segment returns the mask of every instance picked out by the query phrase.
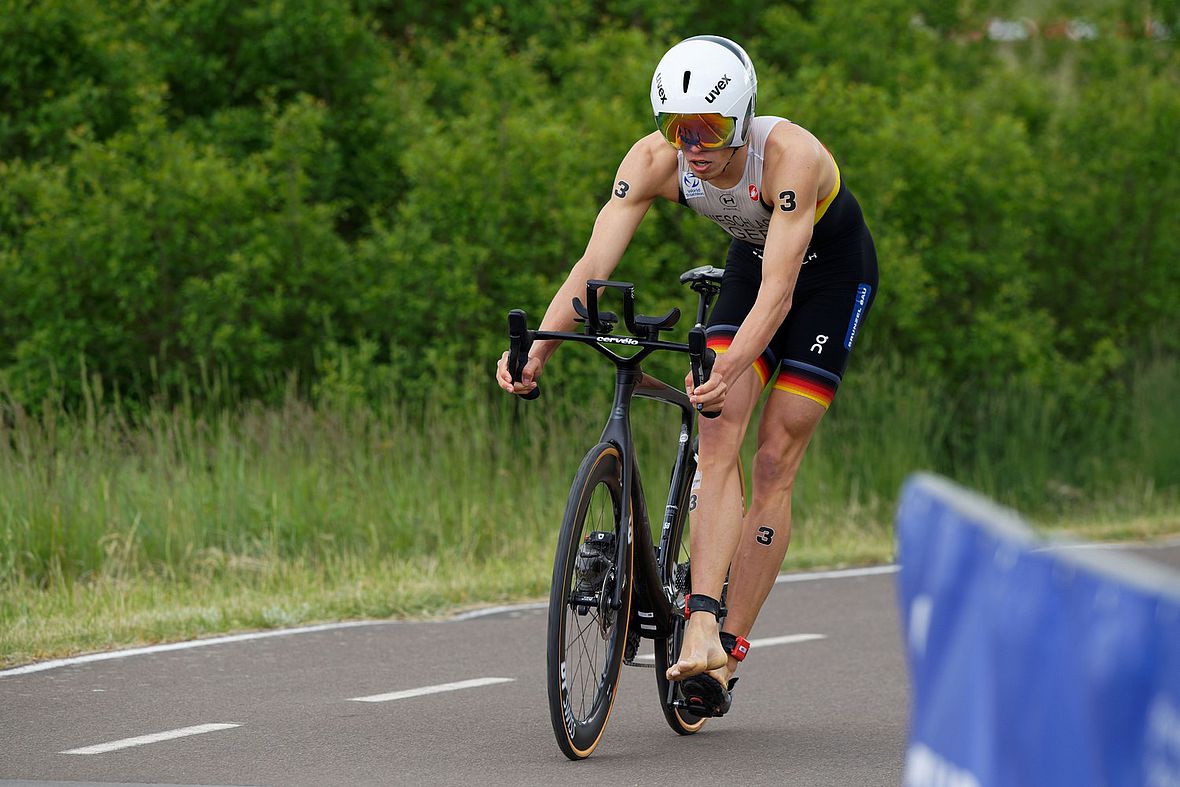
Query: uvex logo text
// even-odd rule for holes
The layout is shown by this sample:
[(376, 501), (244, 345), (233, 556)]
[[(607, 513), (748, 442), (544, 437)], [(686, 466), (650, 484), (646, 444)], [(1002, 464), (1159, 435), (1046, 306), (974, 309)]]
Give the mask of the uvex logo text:
[(656, 78), (656, 82), (657, 92), (662, 104), (666, 102), (666, 95), (665, 90), (662, 84), (662, 74), (657, 74)]
[(723, 76), (714, 87), (709, 92), (705, 99), (707, 103), (712, 103), (720, 94), (732, 81), (732, 79), (726, 75)]

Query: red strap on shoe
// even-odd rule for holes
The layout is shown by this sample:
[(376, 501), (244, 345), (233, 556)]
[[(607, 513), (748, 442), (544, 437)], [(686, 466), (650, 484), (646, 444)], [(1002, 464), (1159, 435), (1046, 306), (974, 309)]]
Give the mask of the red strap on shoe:
[(736, 660), (740, 662), (744, 660), (751, 646), (749, 641), (743, 637), (734, 635), (727, 632), (720, 632), (720, 638), (723, 649)]

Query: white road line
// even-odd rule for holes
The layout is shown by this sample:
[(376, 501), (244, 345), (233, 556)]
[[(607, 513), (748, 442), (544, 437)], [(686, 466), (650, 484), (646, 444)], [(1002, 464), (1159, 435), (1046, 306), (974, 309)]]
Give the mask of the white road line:
[(474, 619), (486, 616), (510, 612), (548, 609), (548, 602), (535, 602), (522, 604), (498, 606), (473, 610), (466, 612), (457, 614), (447, 619), (450, 622), (457, 622)]
[[(757, 639), (750, 641), (751, 649), (755, 648), (786, 644), (793, 644), (811, 641), (826, 639), (826, 635), (812, 634), (797, 634)], [(654, 662), (654, 654), (643, 654), (635, 657), (634, 661), (641, 662)]]
[(389, 693), (353, 698), (348, 701), (376, 703), (402, 699), (497, 684), (511, 682), (515, 679), (494, 677), (474, 679)]
[[(800, 582), (879, 575), (897, 573), (900, 567), (895, 564), (837, 570), (779, 574), (774, 583)], [(548, 605), (547, 601), (521, 604), (499, 606), (468, 611), (448, 618), (448, 622), (457, 622), (504, 613), (546, 609)]]
[(294, 628), (262, 631), (157, 645), (111, 652), (97, 653), (36, 663), (1, 671), (0, 677), (14, 676), (31, 673), (62, 667), (149, 654), (269, 638), (355, 627), (396, 624), (403, 621), (382, 621), (353, 621), (315, 625)]
[(781, 574), (775, 579), (775, 584), (868, 576), (897, 573), (901, 568), (895, 564), (888, 565), (849, 569), (786, 574)]
[(757, 639), (750, 641), (751, 648), (758, 647), (765, 647), (783, 644), (793, 644), (811, 641), (826, 639), (826, 635), (812, 634), (797, 634)]
[(97, 754), (200, 734), (239, 727), (242, 725), (231, 723), (211, 723), (129, 738), (60, 752), (62, 754), (82, 755)]
[[(91, 654), (36, 663), (0, 671), (0, 678), (28, 674), (61, 667), (214, 645), (228, 644), (268, 638), (326, 631), (355, 627), (398, 624), (404, 621), (377, 620), (373, 621), (352, 621), (230, 635), (109, 652)], [(821, 580), (895, 573), (900, 569), (895, 564), (867, 568), (787, 574), (779, 575), (775, 583)], [(509, 612), (546, 609), (548, 605), (544, 602), (531, 602), (521, 604), (479, 609), (457, 614), (447, 620), (455, 622)]]

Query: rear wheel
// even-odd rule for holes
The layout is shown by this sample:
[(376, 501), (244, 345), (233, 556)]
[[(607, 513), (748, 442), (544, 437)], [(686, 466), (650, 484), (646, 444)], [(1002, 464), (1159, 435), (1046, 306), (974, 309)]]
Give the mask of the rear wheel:
[(680, 699), (680, 690), (672, 686), (665, 676), (668, 668), (678, 660), (686, 621), (683, 615), (686, 594), (690, 592), (691, 586), (689, 544), (689, 516), (684, 506), (681, 506), (682, 515), (669, 534), (667, 545), (662, 554), (661, 567), (665, 585), (673, 588), (673, 609), (680, 613), (673, 621), (672, 635), (665, 639), (655, 639), (654, 644), (657, 686), (665, 719), (674, 731), (682, 735), (690, 735), (701, 729), (706, 719), (692, 714), (671, 704), (671, 700)]
[[(679, 659), (686, 622), (683, 613), (686, 597), (691, 591), (690, 528), (688, 509), (695, 507), (687, 500), (687, 506), (681, 505), (682, 519), (671, 531), (661, 566), (665, 584), (673, 588), (673, 609), (679, 612), (674, 621), (672, 635), (668, 638), (655, 640), (655, 664), (658, 689), (665, 718), (671, 728), (680, 735), (690, 735), (700, 730), (706, 720), (672, 705), (672, 700), (683, 699), (678, 688), (673, 691), (670, 699), (671, 683), (665, 678), (667, 669)], [(738, 468), (743, 506), (746, 496), (744, 469), (739, 458)], [(726, 603), (728, 577), (720, 600), (723, 607)]]
[[(633, 540), (623, 531), (622, 460), (617, 447), (602, 442), (586, 455), (575, 477), (567, 503), (556, 552), (549, 607), (547, 649), (547, 685), (552, 726), (560, 749), (572, 760), (588, 757), (598, 745), (612, 708), (625, 647), (630, 616)], [(623, 585), (621, 608), (613, 609), (609, 601), (618, 585)], [(620, 562), (618, 545), (624, 545)]]
[(657, 686), (665, 719), (674, 731), (682, 735), (689, 735), (699, 731), (707, 720), (672, 705), (671, 700), (680, 699), (680, 690), (672, 686), (666, 678), (667, 669), (678, 660), (681, 648), (686, 621), (683, 616), (686, 595), (691, 589), (688, 528), (687, 516), (683, 525), (670, 536), (668, 553), (671, 566), (671, 582), (675, 589), (674, 608), (681, 613), (673, 622), (672, 635), (665, 639), (656, 639), (654, 643)]

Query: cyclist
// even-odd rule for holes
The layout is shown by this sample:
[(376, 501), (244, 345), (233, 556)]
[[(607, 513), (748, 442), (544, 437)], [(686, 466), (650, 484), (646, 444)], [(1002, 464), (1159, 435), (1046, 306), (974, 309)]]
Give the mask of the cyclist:
[[(833, 398), (877, 290), (877, 260), (871, 235), (832, 155), (810, 132), (783, 117), (755, 116), (756, 72), (746, 52), (731, 39), (698, 35), (675, 44), (660, 60), (651, 81), (651, 103), (658, 130), (636, 141), (617, 170), (610, 199), (598, 214), (588, 245), (551, 301), (540, 329), (565, 332), (574, 328), (573, 297), (581, 295), (588, 279), (609, 279), (646, 211), (657, 197), (677, 202), (718, 223), (731, 237), (721, 289), (707, 325), (708, 346), (719, 354), (709, 379), (697, 388), (686, 375), (686, 389), (698, 410), (722, 412), (719, 418), (700, 420), (698, 472), (690, 505), (692, 559), (690, 613), (679, 661), (667, 670), (668, 680), (682, 680), (685, 697), (704, 715), (721, 715), (730, 708), (733, 671), (748, 649), (747, 637), (783, 563), (789, 542), (791, 487), (809, 440)], [(743, 516), (738, 456), (752, 413), (765, 387), (771, 387), (759, 424), (750, 506)], [(536, 341), (519, 383), (512, 382), (505, 353), (498, 363), (497, 380), (504, 390), (519, 394), (532, 390), (557, 342)], [(729, 584), (724, 631), (718, 631), (719, 601), (728, 570)]]

